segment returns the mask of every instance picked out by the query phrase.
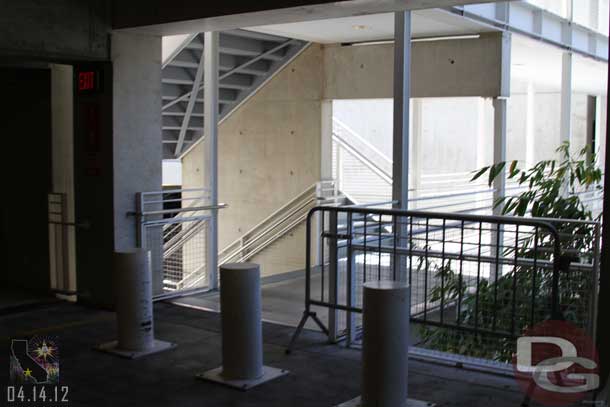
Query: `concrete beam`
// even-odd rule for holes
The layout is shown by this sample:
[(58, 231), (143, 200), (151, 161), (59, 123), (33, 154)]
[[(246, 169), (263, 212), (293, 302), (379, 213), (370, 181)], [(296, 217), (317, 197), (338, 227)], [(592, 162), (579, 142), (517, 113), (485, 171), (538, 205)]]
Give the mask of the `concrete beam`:
[(49, 61), (68, 62), (75, 60), (109, 60), (110, 11), (105, 0), (78, 1), (70, 0), (39, 1), (34, 0), (0, 0), (0, 54), (4, 57), (27, 58), (41, 58)]
[[(496, 97), (509, 95), (509, 73), (501, 70), (503, 60), (510, 57), (510, 34), (490, 33), (483, 34), (477, 39), (451, 40), (413, 43), (411, 47), (412, 58), (411, 77), (411, 97), (417, 98), (432, 97)], [(394, 85), (392, 81), (393, 75), (394, 45), (383, 45), (351, 46), (324, 46), (324, 65), (326, 80), (324, 84), (324, 98), (331, 99), (376, 98), (393, 98)]]
[[(194, 0), (180, 1), (180, 7), (176, 7), (175, 1), (167, 0), (137, 0), (128, 2), (113, 0), (113, 29), (137, 29), (160, 35), (169, 35), (209, 31), (223, 31), (254, 26), (306, 21), (399, 11), (434, 8), (445, 8), (460, 5), (484, 2), (480, 0), (327, 0), (271, 0), (260, 2), (234, 0), (211, 3)], [(501, 0), (487, 0), (486, 4)]]

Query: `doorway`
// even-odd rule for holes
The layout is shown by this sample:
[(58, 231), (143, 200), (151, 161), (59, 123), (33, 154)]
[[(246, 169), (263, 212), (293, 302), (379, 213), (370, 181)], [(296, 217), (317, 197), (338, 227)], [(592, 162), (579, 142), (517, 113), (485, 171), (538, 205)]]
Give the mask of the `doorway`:
[(3, 263), (0, 269), (0, 308), (18, 305), (49, 295), (50, 285), (49, 260), (48, 197), (52, 181), (51, 152), (51, 77), (49, 69), (40, 69), (0, 67), (0, 88), (4, 101), (0, 116), (0, 134), (3, 141), (2, 174), (4, 187), (0, 207), (0, 227), (2, 235)]

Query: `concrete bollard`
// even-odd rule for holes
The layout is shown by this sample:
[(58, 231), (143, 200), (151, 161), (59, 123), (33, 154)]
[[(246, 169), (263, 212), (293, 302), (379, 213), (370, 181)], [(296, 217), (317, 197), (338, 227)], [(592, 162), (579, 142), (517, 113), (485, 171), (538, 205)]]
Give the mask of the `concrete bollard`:
[(256, 264), (248, 263), (228, 264), (220, 267), (221, 291), (221, 301), (223, 377), (232, 380), (254, 380), (260, 378), (263, 373), (263, 361), (261, 307), (260, 267)]
[(366, 407), (403, 407), (407, 406), (408, 393), (407, 389), (408, 377), (408, 357), (410, 302), (410, 287), (406, 283), (386, 281), (364, 283), (363, 300), (363, 360), (362, 391), (361, 406)]
[(220, 266), (221, 323), (222, 329), (222, 350), (223, 366), (196, 376), (202, 379), (230, 386), (242, 390), (246, 390), (289, 373), (288, 371), (274, 368), (263, 365), (262, 321), (260, 271), (259, 265), (251, 263), (234, 263)]
[(152, 348), (154, 344), (154, 329), (153, 325), (151, 267), (150, 252), (143, 249), (137, 249), (127, 252), (115, 252), (113, 260), (114, 264), (113, 282), (114, 286), (118, 333), (118, 348), (125, 350), (138, 351), (146, 351)]
[(152, 303), (152, 281), (150, 252), (143, 249), (135, 249), (129, 251), (115, 252), (113, 262), (113, 280), (115, 295), (115, 305), (117, 317), (117, 324), (118, 340), (100, 346), (98, 349), (133, 359), (172, 348), (175, 344), (155, 340)]

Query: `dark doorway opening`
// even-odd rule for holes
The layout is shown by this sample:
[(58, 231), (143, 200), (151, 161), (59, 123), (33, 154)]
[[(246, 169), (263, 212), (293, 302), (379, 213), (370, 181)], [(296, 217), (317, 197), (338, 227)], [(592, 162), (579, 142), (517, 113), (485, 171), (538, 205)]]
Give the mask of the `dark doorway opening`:
[(3, 144), (2, 168), (3, 190), (0, 206), (0, 228), (2, 236), (2, 264), (0, 270), (0, 309), (22, 304), (49, 295), (50, 287), (49, 258), (48, 197), (52, 181), (51, 150), (51, 78), (49, 69), (32, 69), (0, 67), (0, 89), (3, 101), (0, 111), (0, 134)]

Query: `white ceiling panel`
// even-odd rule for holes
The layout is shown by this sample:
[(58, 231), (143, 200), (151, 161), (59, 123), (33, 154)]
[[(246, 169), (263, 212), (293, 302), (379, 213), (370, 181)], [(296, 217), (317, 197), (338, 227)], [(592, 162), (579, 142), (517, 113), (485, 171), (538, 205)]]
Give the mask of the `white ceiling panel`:
[[(379, 14), (293, 23), (251, 27), (248, 30), (294, 38), (324, 44), (384, 40), (394, 38), (394, 13)], [(471, 34), (494, 30), (488, 27), (480, 25), (474, 22), (438, 9), (414, 11), (412, 15), (412, 34), (414, 38), (421, 37)]]

